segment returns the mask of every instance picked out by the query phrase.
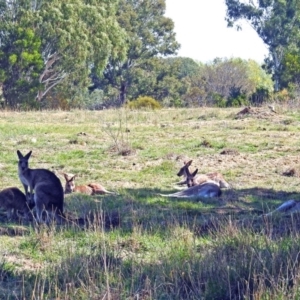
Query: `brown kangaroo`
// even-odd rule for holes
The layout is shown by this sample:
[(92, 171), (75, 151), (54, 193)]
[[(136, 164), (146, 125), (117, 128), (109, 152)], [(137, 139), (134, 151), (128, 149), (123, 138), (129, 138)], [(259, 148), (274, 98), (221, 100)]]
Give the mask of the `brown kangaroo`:
[(64, 189), (65, 194), (67, 194), (75, 192), (84, 194), (91, 195), (93, 194), (93, 192), (92, 188), (87, 185), (76, 186), (75, 183), (75, 179), (76, 175), (65, 173), (63, 173), (64, 177), (66, 181), (65, 186), (65, 191)]
[(87, 185), (93, 189), (93, 194), (117, 194), (114, 192), (112, 192), (105, 189), (101, 184), (97, 183), (91, 183)]
[(46, 169), (30, 169), (28, 162), (31, 155), (32, 151), (23, 156), (21, 152), (17, 149), (17, 154), (19, 159), (18, 164), (18, 174), (21, 181), (25, 189), (25, 193), (30, 200), (34, 202), (36, 208), (37, 218), (38, 223), (43, 222), (43, 212), (46, 212), (47, 217), (45, 222), (49, 222), (49, 217), (54, 215), (58, 221), (65, 217), (63, 212), (64, 200), (64, 194), (62, 185), (58, 177), (52, 172)]
[(184, 162), (184, 166), (181, 168), (177, 174), (177, 176), (184, 176), (185, 180), (179, 182), (178, 184), (182, 185), (185, 184), (189, 187), (205, 183), (205, 182), (212, 181), (219, 185), (221, 189), (222, 188), (229, 188), (230, 186), (225, 180), (222, 174), (218, 172), (214, 172), (205, 174), (196, 174), (198, 173), (198, 169), (197, 169), (192, 173), (190, 173), (189, 168), (192, 162), (192, 160), (191, 160), (187, 162)]
[(113, 192), (111, 192), (107, 190), (101, 185), (97, 183), (91, 183), (87, 185), (83, 185), (77, 186), (76, 187), (75, 180), (76, 175), (65, 173), (63, 173), (64, 176), (66, 181), (65, 188), (65, 194), (75, 192), (89, 195), (102, 194), (116, 194)]
[(17, 218), (18, 216), (17, 212), (22, 212), (25, 218), (28, 219), (30, 212), (31, 206), (30, 208), (25, 195), (19, 188), (15, 187), (9, 187), (11, 188), (6, 188), (1, 191), (0, 194), (0, 207), (6, 211), (8, 219)]

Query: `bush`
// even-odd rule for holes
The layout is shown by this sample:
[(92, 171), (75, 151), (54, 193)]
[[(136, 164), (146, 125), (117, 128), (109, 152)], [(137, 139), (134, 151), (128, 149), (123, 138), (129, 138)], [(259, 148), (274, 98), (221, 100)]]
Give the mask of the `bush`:
[(131, 109), (141, 109), (145, 108), (152, 109), (161, 109), (162, 107), (160, 103), (158, 101), (151, 97), (145, 96), (140, 96), (142, 97), (138, 97), (136, 100), (130, 101), (127, 105), (127, 107)]
[(291, 99), (291, 95), (289, 91), (287, 90), (289, 89), (283, 89), (274, 94), (274, 99), (278, 101), (279, 102), (286, 102), (290, 100)]
[(265, 102), (266, 102), (271, 99), (272, 92), (266, 88), (262, 87), (258, 87), (255, 92), (251, 95), (250, 100), (251, 98), (251, 104), (260, 105)]

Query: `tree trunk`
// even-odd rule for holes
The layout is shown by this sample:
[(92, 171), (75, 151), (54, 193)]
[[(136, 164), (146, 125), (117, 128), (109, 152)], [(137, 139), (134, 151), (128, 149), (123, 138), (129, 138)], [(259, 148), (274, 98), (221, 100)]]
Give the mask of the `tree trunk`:
[(125, 82), (123, 82), (121, 83), (120, 92), (120, 96), (119, 94), (120, 102), (120, 106), (123, 105), (126, 101), (126, 96), (127, 86)]

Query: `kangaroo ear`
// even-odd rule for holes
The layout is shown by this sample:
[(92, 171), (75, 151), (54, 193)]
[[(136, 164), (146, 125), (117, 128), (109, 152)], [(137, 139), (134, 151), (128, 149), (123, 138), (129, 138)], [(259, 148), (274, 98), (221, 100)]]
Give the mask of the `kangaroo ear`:
[(192, 174), (193, 177), (197, 174), (198, 170), (197, 168)]
[(186, 166), (190, 166), (191, 165), (193, 160), (191, 160), (185, 163)]
[(18, 150), (17, 149), (17, 154), (19, 159), (23, 158), (23, 157), (22, 153)]
[(30, 157), (32, 153), (32, 151), (28, 152), (24, 157), (25, 158), (28, 160)]

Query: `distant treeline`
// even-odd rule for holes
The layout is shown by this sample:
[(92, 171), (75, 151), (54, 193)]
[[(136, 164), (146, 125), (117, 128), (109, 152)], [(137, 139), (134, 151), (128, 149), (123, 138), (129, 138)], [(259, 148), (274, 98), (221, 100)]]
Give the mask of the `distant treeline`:
[[(99, 109), (110, 106), (121, 106), (142, 96), (149, 97), (157, 101), (162, 106), (237, 106), (247, 104), (260, 104), (274, 97), (274, 92), (285, 97), (293, 97), (297, 94), (300, 71), (300, 57), (298, 47), (299, 26), (293, 26), (298, 24), (298, 7), (287, 1), (264, 1), (252, 9), (250, 14), (239, 1), (226, 0), (228, 25), (232, 25), (240, 19), (247, 18), (264, 41), (269, 47), (270, 55), (262, 66), (251, 60), (247, 61), (237, 58), (217, 58), (212, 62), (204, 64), (182, 57), (176, 57), (176, 53), (180, 46), (176, 40), (173, 21), (165, 16), (165, 0), (129, 0), (93, 1), (88, 4), (83, 0), (13, 1), (0, 1), (0, 78), (2, 107), (16, 109), (29, 109), (56, 108), (65, 109), (78, 108)], [(201, 38), (201, 29), (195, 38)]]

